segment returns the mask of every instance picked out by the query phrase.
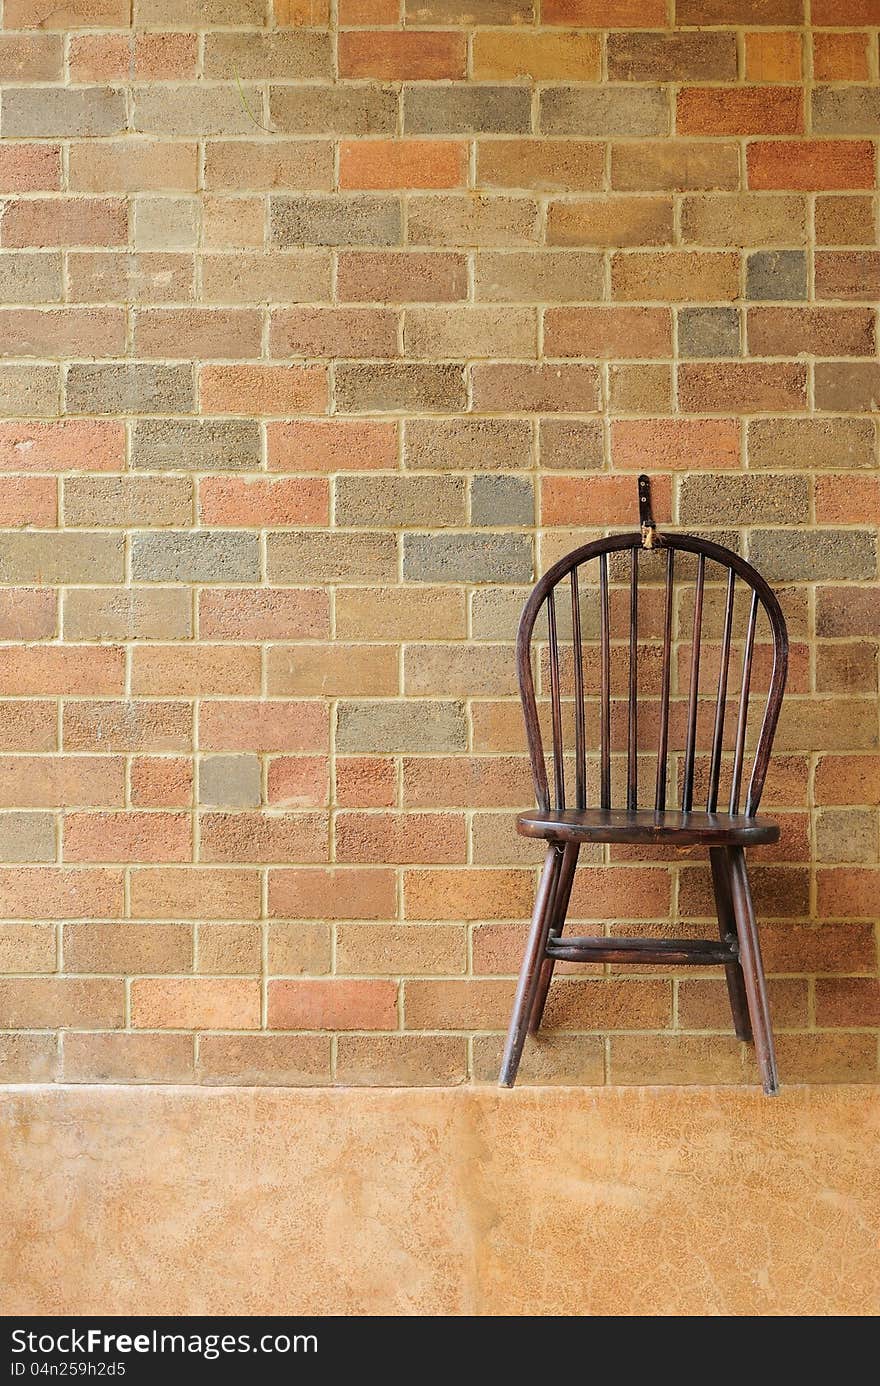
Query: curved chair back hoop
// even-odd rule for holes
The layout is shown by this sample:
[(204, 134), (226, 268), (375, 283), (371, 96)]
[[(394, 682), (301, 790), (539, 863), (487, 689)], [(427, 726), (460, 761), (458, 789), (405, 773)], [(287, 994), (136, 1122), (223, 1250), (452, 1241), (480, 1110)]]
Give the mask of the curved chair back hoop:
[[(599, 808), (612, 809), (611, 740), (612, 729), (610, 604), (608, 554), (629, 551), (628, 701), (626, 723), (626, 809), (638, 809), (639, 753), (639, 558), (644, 549), (641, 533), (621, 533), (586, 544), (557, 561), (537, 583), (524, 607), (517, 636), (517, 667), (537, 803), (541, 811), (551, 809), (551, 796), (532, 667), (532, 638), (540, 611), (546, 607), (552, 742), (554, 808), (566, 809), (565, 753), (561, 683), (558, 590), (568, 577), (573, 665), (573, 684), (575, 809), (586, 808), (586, 697), (599, 695)], [(662, 666), (653, 807), (658, 813), (666, 809), (670, 733), (669, 726), (676, 554), (681, 551), (697, 556), (684, 739), (680, 800), (683, 813), (693, 808), (704, 597), (707, 559), (727, 571), (718, 675), (714, 681), (715, 710), (708, 766), (707, 811), (717, 812), (733, 641), (735, 589), (739, 578), (751, 592), (738, 697), (728, 812), (738, 814), (744, 767), (757, 619), (761, 609), (769, 621), (773, 650), (769, 687), (745, 798), (745, 814), (755, 814), (762, 794), (787, 676), (788, 639), (785, 621), (777, 599), (766, 580), (742, 557), (718, 543), (691, 535), (663, 533), (649, 552), (665, 557)], [(596, 559), (598, 563), (599, 671), (598, 690), (585, 689), (579, 570)]]

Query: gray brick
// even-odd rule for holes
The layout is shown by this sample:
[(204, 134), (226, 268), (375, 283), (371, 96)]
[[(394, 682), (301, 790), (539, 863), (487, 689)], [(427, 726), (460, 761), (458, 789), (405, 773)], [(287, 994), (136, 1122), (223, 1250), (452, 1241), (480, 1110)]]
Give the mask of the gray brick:
[(679, 517), (682, 524), (712, 525), (717, 523), (743, 525), (768, 524), (808, 524), (810, 516), (810, 480), (792, 473), (733, 476), (718, 473), (681, 478), (679, 495)]
[(460, 477), (434, 476), (342, 476), (335, 480), (335, 520), (337, 525), (378, 529), (393, 529), (424, 525), (439, 527), (465, 523), (465, 480)]
[(532, 547), (529, 537), (512, 534), (466, 533), (445, 534), (411, 533), (403, 536), (404, 548), (404, 578), (412, 581), (505, 582), (528, 581), (532, 576)]
[(285, 583), (339, 583), (360, 584), (366, 582), (397, 581), (397, 540), (395, 535), (366, 533), (348, 534), (338, 533), (270, 533), (267, 538), (269, 581)]
[(0, 413), (10, 418), (43, 418), (55, 415), (60, 411), (60, 368), (56, 365), (49, 366), (33, 365), (12, 365), (0, 364)]
[(113, 135), (125, 131), (127, 122), (124, 92), (115, 88), (95, 86), (82, 88), (36, 87), (28, 89), (5, 89), (0, 98), (0, 121), (4, 137), (52, 137)]
[(133, 129), (143, 133), (198, 137), (254, 134), (254, 119), (262, 120), (262, 100), (260, 87), (252, 85), (240, 87), (231, 80), (227, 83), (209, 87), (196, 84), (146, 84), (135, 87)]
[(880, 133), (880, 90), (875, 86), (859, 86), (852, 85), (845, 87), (816, 87), (812, 95), (812, 130), (818, 134), (869, 135)]
[(354, 413), (400, 411), (446, 412), (464, 410), (467, 406), (467, 401), (463, 367), (452, 364), (402, 364), (376, 365), (344, 362), (336, 365), (335, 371), (337, 407), (341, 412)]
[[(0, 68), (4, 83), (20, 82), (24, 83), (63, 80), (63, 57), (62, 34), (28, 33), (26, 37), (20, 33), (8, 33), (0, 37)], [(18, 27), (14, 20), (7, 18), (7, 24), (12, 28)]]
[(340, 83), (333, 86), (272, 86), (269, 93), (270, 122), (274, 131), (301, 134), (336, 134), (340, 135), (393, 134), (397, 127), (398, 97), (394, 88), (363, 83), (351, 84)]
[(137, 533), (132, 536), (132, 576), (135, 581), (220, 582), (231, 583), (260, 581), (260, 543), (258, 535), (249, 533), (176, 531), (157, 533)]
[(426, 753), (448, 751), (465, 751), (467, 747), (467, 731), (463, 704), (459, 702), (434, 700), (370, 701), (344, 702), (339, 704), (335, 746), (339, 752), (404, 753)]
[(525, 133), (530, 130), (531, 92), (529, 87), (476, 85), (421, 85), (405, 87), (403, 105), (405, 134)]
[(399, 199), (391, 196), (336, 195), (330, 196), (275, 197), (271, 199), (271, 237), (274, 245), (381, 246), (400, 244), (402, 239), (402, 213)]
[(81, 413), (93, 415), (191, 413), (196, 408), (193, 369), (188, 365), (170, 366), (128, 362), (102, 364), (73, 364), (68, 368), (66, 380), (66, 404), (68, 413)]
[(749, 560), (770, 582), (781, 581), (871, 580), (877, 576), (877, 536), (864, 531), (848, 530), (821, 530), (813, 531), (777, 529), (752, 531), (749, 540)]
[(280, 78), (321, 79), (333, 80), (332, 43), (329, 34), (315, 31), (288, 29), (267, 34), (234, 32), (207, 33), (205, 45), (205, 76), (228, 80), (231, 74), (243, 79)]
[(124, 581), (124, 552), (123, 537), (119, 534), (83, 532), (29, 531), (0, 534), (0, 584), (32, 583), (50, 585), (70, 583), (118, 583)]
[(527, 468), (531, 467), (532, 427), (528, 421), (499, 419), (457, 419), (409, 419), (405, 425), (405, 466), (414, 470), (473, 471), (483, 470), (491, 473), (506, 468)]
[(802, 300), (807, 298), (807, 269), (805, 252), (797, 250), (758, 251), (747, 257), (747, 271), (746, 297), (753, 300)]
[(203, 420), (157, 419), (138, 421), (133, 429), (132, 452), (132, 465), (135, 469), (154, 470), (190, 470), (205, 471), (258, 470), (261, 465), (261, 449), (260, 428), (257, 421), (240, 419)]
[(499, 252), (477, 253), (475, 257), (475, 293), (477, 300), (506, 302), (510, 301), (561, 302), (601, 300), (604, 294), (604, 259), (601, 254), (590, 251), (558, 251), (538, 250), (530, 252)]
[(475, 591), (471, 596), (471, 611), (472, 635), (475, 640), (499, 641), (512, 642), (515, 638), (523, 607), (531, 591), (529, 587), (510, 588), (492, 587)]
[(118, 475), (97, 474), (65, 477), (63, 481), (63, 513), (65, 527), (102, 528), (140, 528), (185, 527), (193, 522), (193, 481), (188, 476)]
[(60, 252), (39, 253), (27, 252), (9, 252), (0, 256), (0, 303), (8, 304), (27, 303), (54, 303), (63, 300), (63, 283), (61, 257)]
[(471, 483), (471, 524), (486, 527), (524, 525), (529, 526), (534, 524), (534, 498), (533, 485), (530, 478), (506, 475), (474, 477)]
[(735, 308), (682, 308), (678, 314), (678, 348), (680, 356), (688, 359), (701, 358), (736, 357), (740, 354), (739, 314)]
[(202, 757), (199, 764), (198, 779), (198, 802), (200, 806), (250, 808), (259, 806), (261, 802), (261, 770), (259, 757), (252, 754), (231, 754)]
[(1, 812), (0, 817), (0, 862), (47, 862), (56, 860), (56, 849), (54, 815), (47, 812)]
[(188, 588), (97, 588), (75, 587), (64, 593), (64, 639), (78, 641), (107, 641), (153, 639), (170, 640), (191, 638), (193, 634), (192, 593)]
[(540, 98), (540, 129), (543, 134), (582, 135), (601, 137), (666, 135), (669, 131), (670, 118), (668, 98), (664, 90), (657, 87), (605, 86), (573, 86), (549, 87), (542, 90)]

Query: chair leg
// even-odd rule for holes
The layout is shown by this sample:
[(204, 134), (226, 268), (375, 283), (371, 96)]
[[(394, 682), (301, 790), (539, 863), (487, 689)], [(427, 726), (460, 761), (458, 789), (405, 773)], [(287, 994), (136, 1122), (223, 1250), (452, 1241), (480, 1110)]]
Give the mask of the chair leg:
[(743, 848), (728, 848), (731, 873), (732, 901), (736, 920), (742, 966), (749, 1011), (764, 1092), (769, 1095), (777, 1094), (779, 1088), (774, 1043), (759, 941)]
[(563, 857), (562, 852), (552, 843), (548, 850), (536, 897), (531, 925), (516, 992), (499, 1078), (499, 1086), (512, 1087), (515, 1081), (524, 1045), (552, 917), (552, 908), (557, 880)]
[[(721, 939), (738, 934), (732, 898), (729, 862), (725, 848), (710, 848), (710, 858), (719, 929)], [(749, 1017), (748, 1004), (742, 967), (738, 961), (728, 964), (725, 968), (730, 1005), (737, 1037), (744, 1042), (752, 1042), (753, 1036)]]
[[(569, 843), (565, 847), (553, 899), (549, 937), (558, 937), (563, 931), (574, 879), (580, 845)], [(544, 957), (529, 1021), (529, 1033), (534, 1034), (539, 1030), (555, 965), (555, 959)]]

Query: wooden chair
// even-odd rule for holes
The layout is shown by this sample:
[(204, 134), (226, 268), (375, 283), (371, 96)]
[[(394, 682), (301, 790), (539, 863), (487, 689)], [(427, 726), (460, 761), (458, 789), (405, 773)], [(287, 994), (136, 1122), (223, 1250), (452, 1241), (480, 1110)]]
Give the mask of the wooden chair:
[[(688, 534), (658, 535), (650, 511), (648, 480), (639, 478), (642, 531), (620, 534), (586, 544), (555, 563), (533, 589), (522, 614), (517, 641), (517, 664), (537, 807), (516, 820), (519, 833), (549, 843), (515, 998), (499, 1080), (506, 1088), (514, 1085), (527, 1032), (538, 1031), (556, 961), (724, 966), (736, 1034), (743, 1041), (754, 1041), (765, 1094), (779, 1091), (774, 1045), (758, 936), (743, 848), (779, 840), (779, 825), (757, 814), (786, 682), (788, 642), (783, 614), (769, 585), (751, 565), (722, 545)], [(704, 846), (709, 851), (720, 940), (562, 936), (581, 844), (618, 843), (669, 847)], [(657, 726), (639, 738), (640, 566), (645, 563), (662, 582), (662, 656), (658, 698), (652, 710)], [(678, 808), (666, 805), (678, 758), (670, 731), (670, 693), (678, 668), (673, 667), (673, 623), (678, 555), (694, 600), (689, 650), (678, 651), (687, 699), (673, 699), (673, 727), (683, 714)], [(612, 704), (611, 586), (621, 565), (629, 587), (619, 594), (629, 611), (629, 628), (621, 654), (627, 651), (625, 719)], [(717, 669), (705, 680), (714, 702), (699, 698), (708, 564), (720, 571), (721, 632)], [(759, 613), (769, 621), (772, 668), (758, 736), (746, 739)], [(540, 611), (546, 611), (547, 632), (542, 690), (549, 686), (549, 740), (552, 744), (552, 803), (533, 670), (533, 636)], [(584, 654), (581, 575), (594, 572), (598, 568), (598, 652), (598, 670), (590, 680)], [(588, 807), (587, 711), (594, 721), (598, 701), (598, 807)], [(712, 729), (705, 776), (705, 810), (694, 807), (699, 722)], [(612, 734), (618, 721), (625, 746), (625, 807), (612, 804), (612, 768), (623, 770), (623, 752), (613, 753)], [(657, 757), (650, 783), (653, 807), (640, 807), (640, 748)], [(748, 613), (743, 641), (734, 641), (734, 615), (738, 581), (746, 587)], [(566, 734), (573, 720), (574, 801), (568, 807)], [(748, 741), (756, 742), (742, 813), (739, 808)], [(738, 695), (730, 669), (732, 649), (742, 650)], [(720, 778), (730, 762), (726, 811), (719, 811)], [(732, 736), (726, 736), (728, 692), (735, 698), (736, 717)], [(559, 633), (570, 612), (570, 641)], [(569, 588), (563, 607), (558, 601), (563, 583)]]

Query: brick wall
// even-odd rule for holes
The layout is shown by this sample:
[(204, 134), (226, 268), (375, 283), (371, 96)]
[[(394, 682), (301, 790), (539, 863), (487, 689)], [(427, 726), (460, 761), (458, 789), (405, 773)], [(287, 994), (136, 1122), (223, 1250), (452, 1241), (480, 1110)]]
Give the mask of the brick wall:
[[(428, 1083), (493, 1077), (540, 855), (512, 832), (512, 808), (531, 803), (510, 649), (518, 607), (535, 571), (583, 537), (632, 521), (635, 471), (652, 470), (659, 518), (732, 536), (782, 589), (793, 642), (791, 688), (766, 801), (784, 823), (781, 847), (753, 854), (784, 1080), (868, 1080), (877, 1075), (878, 638), (877, 301), (876, 139), (880, 131), (877, 0), (542, 0), (332, 0), (155, 0), (111, 0), (4, 0), (0, 56), (0, 409), (0, 637), (0, 1051), (3, 1079)], [(744, 1073), (719, 977), (567, 976), (551, 996), (548, 1039), (526, 1068), (551, 1082), (736, 1081)], [(631, 927), (712, 931), (703, 866), (615, 854), (586, 862), (574, 913)]]

